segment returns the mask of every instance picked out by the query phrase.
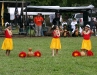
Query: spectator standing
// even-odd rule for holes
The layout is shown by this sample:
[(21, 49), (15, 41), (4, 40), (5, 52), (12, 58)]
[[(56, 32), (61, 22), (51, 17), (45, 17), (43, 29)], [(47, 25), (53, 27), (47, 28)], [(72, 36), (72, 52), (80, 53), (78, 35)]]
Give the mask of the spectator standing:
[(61, 24), (60, 19), (60, 13), (56, 12), (58, 13), (55, 13), (55, 18), (53, 20), (52, 24), (54, 25), (58, 25), (59, 26)]
[(29, 30), (29, 25), (31, 22), (30, 16), (27, 16), (25, 27), (26, 33), (27, 35)]
[(35, 36), (41, 36), (42, 29), (42, 25), (44, 20), (40, 13), (37, 13), (39, 14), (35, 17), (34, 17), (35, 29), (36, 31)]
[(76, 19), (72, 19), (74, 20), (71, 22), (72, 33), (74, 33), (75, 29), (75, 26), (77, 23)]

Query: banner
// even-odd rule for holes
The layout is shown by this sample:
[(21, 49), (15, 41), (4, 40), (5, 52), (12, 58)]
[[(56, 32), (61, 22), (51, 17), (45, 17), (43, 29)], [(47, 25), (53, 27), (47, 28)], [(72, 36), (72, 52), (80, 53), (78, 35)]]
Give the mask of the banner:
[(15, 25), (18, 25), (19, 17), (18, 6), (18, 4), (16, 0), (15, 12), (14, 13), (15, 17), (14, 22), (15, 20)]
[(2, 2), (2, 6), (1, 13), (1, 21), (3, 27), (4, 24), (4, 2)]
[(15, 15), (15, 19), (18, 19), (19, 15), (18, 8), (17, 7), (17, 3), (16, 5), (14, 15)]
[(24, 5), (22, 0), (22, 3), (20, 15), (19, 19), (20, 21), (20, 28), (23, 28), (23, 22), (24, 24), (23, 17), (23, 7)]

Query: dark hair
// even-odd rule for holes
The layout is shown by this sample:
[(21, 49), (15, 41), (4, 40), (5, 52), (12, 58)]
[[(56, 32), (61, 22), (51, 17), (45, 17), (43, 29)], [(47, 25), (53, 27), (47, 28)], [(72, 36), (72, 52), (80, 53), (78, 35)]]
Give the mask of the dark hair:
[(53, 25), (55, 26), (51, 29), (54, 30), (55, 30), (58, 25)]
[(6, 24), (8, 25), (6, 27), (12, 26), (10, 24)]

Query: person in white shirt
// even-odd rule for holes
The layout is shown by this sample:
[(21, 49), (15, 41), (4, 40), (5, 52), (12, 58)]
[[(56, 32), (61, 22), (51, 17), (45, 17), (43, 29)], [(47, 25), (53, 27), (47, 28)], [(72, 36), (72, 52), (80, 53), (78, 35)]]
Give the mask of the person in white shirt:
[(71, 22), (71, 28), (73, 29), (72, 32), (73, 34), (75, 30), (75, 26), (77, 23), (76, 19), (72, 19), (74, 20)]
[(81, 36), (82, 29), (79, 24), (76, 24), (75, 27), (74, 33), (72, 33), (72, 36), (75, 37)]
[(65, 24), (66, 26), (67, 24), (68, 23), (64, 20), (63, 19), (62, 26), (63, 28)]

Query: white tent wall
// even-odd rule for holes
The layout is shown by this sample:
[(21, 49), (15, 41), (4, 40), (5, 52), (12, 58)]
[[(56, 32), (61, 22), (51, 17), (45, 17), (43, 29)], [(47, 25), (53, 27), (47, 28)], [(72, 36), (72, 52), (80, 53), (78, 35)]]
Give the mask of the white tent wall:
[[(54, 12), (27, 12), (27, 15), (32, 15), (30, 16), (37, 15), (39, 13), (41, 13), (43, 15), (54, 15), (56, 13)], [(10, 20), (14, 20), (15, 16), (14, 14), (15, 10), (15, 8), (8, 8), (8, 13), (10, 13)], [(18, 12), (20, 16), (21, 10), (21, 8), (18, 8)], [(26, 15), (26, 12), (23, 12), (23, 15)], [(24, 7), (24, 9), (25, 9), (25, 8)]]
[[(15, 8), (8, 8), (8, 13), (10, 13), (10, 20), (14, 20), (15, 16), (15, 14), (14, 16)], [(21, 8), (18, 8), (18, 12), (20, 16)]]

